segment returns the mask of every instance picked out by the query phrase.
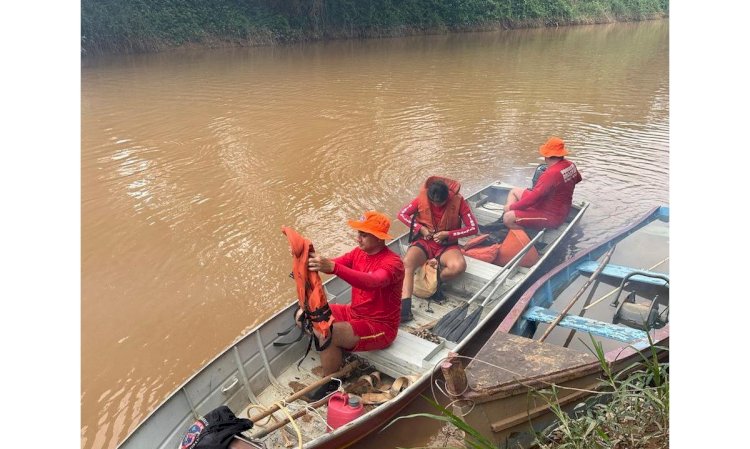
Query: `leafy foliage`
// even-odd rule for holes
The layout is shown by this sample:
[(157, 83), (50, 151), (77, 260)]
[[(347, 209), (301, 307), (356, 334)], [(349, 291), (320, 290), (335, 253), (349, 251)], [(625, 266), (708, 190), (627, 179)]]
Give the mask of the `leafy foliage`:
[(107, 52), (142, 52), (188, 44), (210, 45), (231, 43), (253, 45), (315, 39), (390, 36), (450, 30), (468, 30), (494, 26), (510, 27), (556, 25), (618, 20), (639, 20), (668, 14), (668, 0), (210, 0), (81, 0), (81, 43), (84, 54)]

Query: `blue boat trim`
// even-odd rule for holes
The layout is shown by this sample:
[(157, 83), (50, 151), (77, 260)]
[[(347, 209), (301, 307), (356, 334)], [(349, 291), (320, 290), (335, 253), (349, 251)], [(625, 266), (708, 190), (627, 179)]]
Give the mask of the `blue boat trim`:
[[(601, 274), (610, 277), (622, 279), (629, 274), (635, 271), (640, 271), (662, 276), (669, 276), (664, 273), (640, 270), (634, 268), (611, 264), (606, 265)], [(659, 286), (663, 286), (667, 284), (666, 280), (646, 276), (636, 275), (630, 278), (630, 281), (645, 283)], [(598, 265), (598, 261), (586, 261), (578, 265), (578, 270), (585, 274), (590, 274), (594, 272)]]
[[(646, 339), (648, 334), (645, 331), (628, 327), (613, 324), (578, 316), (566, 315), (557, 325), (561, 327), (572, 329), (617, 341), (625, 342), (629, 342)], [(529, 308), (522, 316), (527, 320), (548, 323), (552, 322), (558, 317), (558, 312), (552, 311), (546, 308), (536, 306)]]

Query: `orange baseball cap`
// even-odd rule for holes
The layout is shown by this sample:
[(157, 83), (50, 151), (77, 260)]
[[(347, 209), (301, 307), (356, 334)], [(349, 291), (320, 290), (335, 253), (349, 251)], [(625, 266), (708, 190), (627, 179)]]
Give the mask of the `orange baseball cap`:
[(565, 147), (563, 140), (557, 137), (550, 137), (545, 144), (540, 146), (539, 151), (542, 156), (547, 157), (562, 157), (569, 154), (568, 150)]
[(376, 211), (368, 211), (358, 220), (348, 220), (349, 226), (359, 231), (371, 234), (381, 239), (393, 239), (393, 237), (387, 233), (390, 227), (390, 219), (385, 215)]

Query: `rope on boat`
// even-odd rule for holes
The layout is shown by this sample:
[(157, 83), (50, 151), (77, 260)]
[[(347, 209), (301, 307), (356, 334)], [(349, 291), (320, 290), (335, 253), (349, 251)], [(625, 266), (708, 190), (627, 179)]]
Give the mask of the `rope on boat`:
[(322, 415), (317, 409), (313, 407), (309, 404), (305, 404), (303, 407), (308, 414), (312, 414), (318, 417), (322, 423), (326, 426), (327, 429), (332, 431), (336, 429), (329, 425), (326, 418), (322, 416)]
[[(431, 391), (434, 402), (438, 402), (435, 392), (435, 386), (447, 397), (453, 399), (448, 405), (449, 406), (462, 402), (470, 403), (471, 407), (468, 411), (464, 412), (462, 409), (460, 413), (453, 413), (462, 417), (468, 415), (473, 409), (475, 405), (474, 401), (462, 399), (459, 398), (460, 395), (453, 395), (444, 390), (438, 385), (439, 379), (434, 379), (437, 369), (443, 362), (459, 358), (486, 364), (490, 366), (507, 372), (515, 376), (516, 380), (519, 384), (532, 390), (539, 390), (539, 388), (523, 382), (517, 379), (523, 377), (522, 375), (504, 367), (496, 365), (474, 357), (458, 355), (453, 355), (442, 358), (435, 364), (431, 376)], [(555, 388), (598, 395), (607, 394), (607, 392), (569, 387), (559, 385), (542, 380), (536, 381)]]
[(293, 427), (297, 435), (298, 441), (298, 449), (302, 449), (303, 445), (302, 437), (301, 432), (294, 419), (285, 406), (279, 402), (273, 404), (278, 407), (287, 417), (290, 423)]
[[(264, 412), (268, 410), (267, 408), (261, 405), (257, 404), (252, 404), (247, 407), (245, 411), (247, 418), (253, 421), (253, 417), (249, 414), (251, 409), (259, 409)], [(267, 421), (262, 424), (256, 421), (253, 423), (262, 427), (266, 426), (270, 420), (272, 418), (276, 419), (272, 413), (258, 420), (266, 419)]]
[[(246, 416), (258, 427), (265, 427), (270, 424), (270, 420), (272, 420), (277, 424), (282, 421), (272, 413), (269, 414), (259, 419), (266, 419), (266, 422), (262, 424), (256, 421), (253, 421), (253, 418), (250, 414), (250, 410), (256, 408), (261, 410), (265, 412), (269, 410), (268, 408), (259, 404), (252, 404), (246, 408)], [(285, 447), (289, 447), (293, 444), (288, 439), (287, 435), (282, 432), (281, 436), (284, 441)]]

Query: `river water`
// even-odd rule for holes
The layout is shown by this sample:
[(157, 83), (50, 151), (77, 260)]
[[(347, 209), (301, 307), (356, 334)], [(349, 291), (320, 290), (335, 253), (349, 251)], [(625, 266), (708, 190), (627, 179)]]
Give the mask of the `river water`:
[[(368, 209), (378, 209), (391, 215), (414, 196), (427, 175), (439, 174), (459, 180), (468, 194), (497, 179), (527, 186), (539, 158), (537, 149), (551, 134), (564, 138), (584, 178), (575, 197), (593, 202), (577, 230), (556, 256), (560, 260), (602, 239), (659, 204), (669, 203), (669, 21), (307, 44), (286, 47), (226, 49), (83, 60), (81, 71), (81, 233), (81, 357), (81, 448), (112, 448), (179, 384), (222, 349), (293, 299), (293, 285), (287, 275), (291, 264), (280, 227), (288, 224), (313, 240), (320, 253), (334, 256), (354, 246), (354, 234), (345, 223)], [(358, 447), (388, 447), (394, 436), (378, 434)], [(403, 233), (407, 228), (395, 222), (392, 232)]]

